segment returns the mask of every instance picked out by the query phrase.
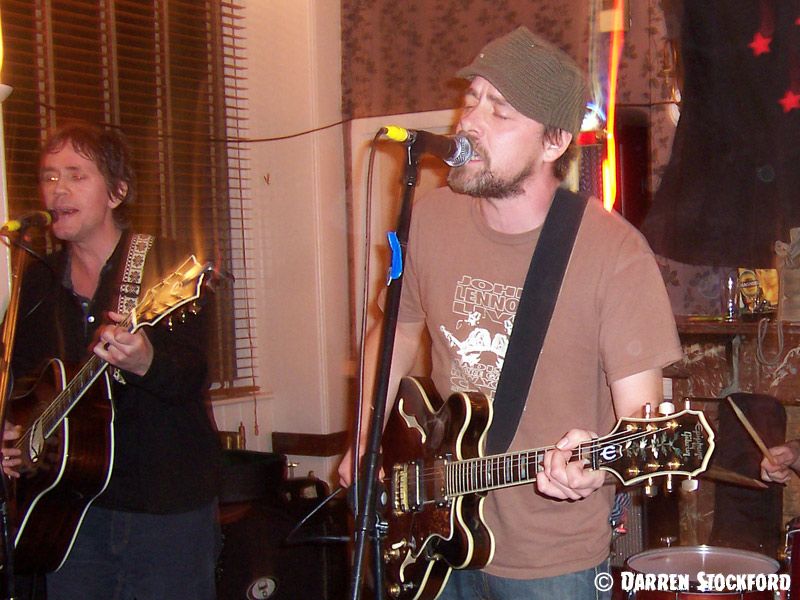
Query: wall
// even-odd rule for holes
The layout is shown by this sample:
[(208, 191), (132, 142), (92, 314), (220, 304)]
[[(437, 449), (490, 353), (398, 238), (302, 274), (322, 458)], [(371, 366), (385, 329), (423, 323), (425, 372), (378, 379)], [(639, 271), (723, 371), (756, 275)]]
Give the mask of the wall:
[[(250, 146), (251, 187), (255, 210), (253, 224), (257, 253), (252, 259), (256, 275), (256, 314), (260, 393), (255, 397), (215, 403), (214, 411), (220, 430), (236, 430), (240, 421), (245, 424), (248, 450), (271, 450), (271, 431), (329, 433), (346, 428), (348, 380), (350, 376), (346, 212), (342, 128), (337, 125), (281, 141), (254, 142)], [(339, 0), (252, 0), (244, 2), (250, 139), (272, 138), (301, 133), (341, 122)], [(327, 479), (339, 460), (292, 456), (298, 476), (312, 470), (319, 476)]]

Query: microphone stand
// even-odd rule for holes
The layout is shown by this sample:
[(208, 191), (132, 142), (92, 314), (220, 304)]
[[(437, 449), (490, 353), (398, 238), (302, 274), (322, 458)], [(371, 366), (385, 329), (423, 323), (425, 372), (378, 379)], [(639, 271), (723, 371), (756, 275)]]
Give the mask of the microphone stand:
[[(403, 180), (404, 190), (396, 235), (389, 234), (392, 251), (392, 261), (382, 329), (373, 407), (369, 424), (370, 432), (363, 460), (361, 492), (356, 499), (357, 509), (354, 533), (354, 554), (350, 593), (350, 599), (359, 600), (363, 584), (363, 574), (366, 550), (366, 539), (368, 535), (374, 540), (374, 562), (375, 600), (383, 600), (383, 576), (381, 544), (385, 523), (378, 523), (377, 506), (379, 451), (385, 417), (390, 372), (402, 286), (403, 254), (407, 246), (414, 192), (418, 177), (420, 151), (414, 149), (413, 144), (407, 144), (407, 159)], [(357, 460), (357, 439), (353, 453)]]
[[(8, 400), (11, 394), (12, 383), (11, 372), (11, 361), (16, 333), (22, 279), (27, 260), (27, 254), (21, 247), (26, 238), (27, 226), (22, 226), (13, 238), (11, 233), (6, 233), (11, 239), (10, 247), (12, 255), (11, 285), (8, 305), (2, 327), (2, 353), (0, 357), (0, 413), (0, 433), (5, 429)], [(2, 544), (3, 600), (11, 600), (15, 599), (14, 544), (10, 530), (9, 515), (9, 500), (8, 477), (0, 473), (0, 544)]]

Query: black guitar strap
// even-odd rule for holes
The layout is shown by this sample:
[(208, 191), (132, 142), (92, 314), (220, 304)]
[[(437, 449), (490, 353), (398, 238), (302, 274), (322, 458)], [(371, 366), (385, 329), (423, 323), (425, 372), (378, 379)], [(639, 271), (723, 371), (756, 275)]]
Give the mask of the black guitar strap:
[(548, 212), (527, 273), (502, 369), (493, 401), (493, 421), (488, 433), (487, 453), (491, 455), (505, 452), (511, 444), (521, 418), (544, 339), (551, 319), (587, 200), (563, 188), (559, 188)]

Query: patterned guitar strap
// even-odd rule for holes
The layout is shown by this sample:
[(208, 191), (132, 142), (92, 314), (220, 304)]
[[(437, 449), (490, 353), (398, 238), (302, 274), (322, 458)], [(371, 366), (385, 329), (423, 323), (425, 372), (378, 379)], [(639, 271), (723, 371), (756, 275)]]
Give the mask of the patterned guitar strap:
[[(146, 234), (133, 234), (130, 240), (120, 279), (116, 312), (123, 315), (128, 315), (136, 305), (140, 294), (144, 267), (147, 255), (154, 242), (154, 236)], [(113, 378), (122, 384), (126, 383), (120, 369), (115, 367), (111, 370)]]

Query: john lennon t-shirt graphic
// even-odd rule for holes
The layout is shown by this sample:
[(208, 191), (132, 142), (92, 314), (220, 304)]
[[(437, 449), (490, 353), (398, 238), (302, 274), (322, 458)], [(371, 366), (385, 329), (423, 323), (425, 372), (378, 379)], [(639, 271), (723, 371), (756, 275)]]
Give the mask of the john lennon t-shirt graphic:
[(504, 360), (522, 288), (493, 282), (464, 274), (456, 284), (452, 307), (454, 315), (455, 328), (452, 332), (444, 325), (439, 325), (438, 330), (453, 350), (450, 372), (450, 386), (453, 391), (479, 391), (492, 400)]

